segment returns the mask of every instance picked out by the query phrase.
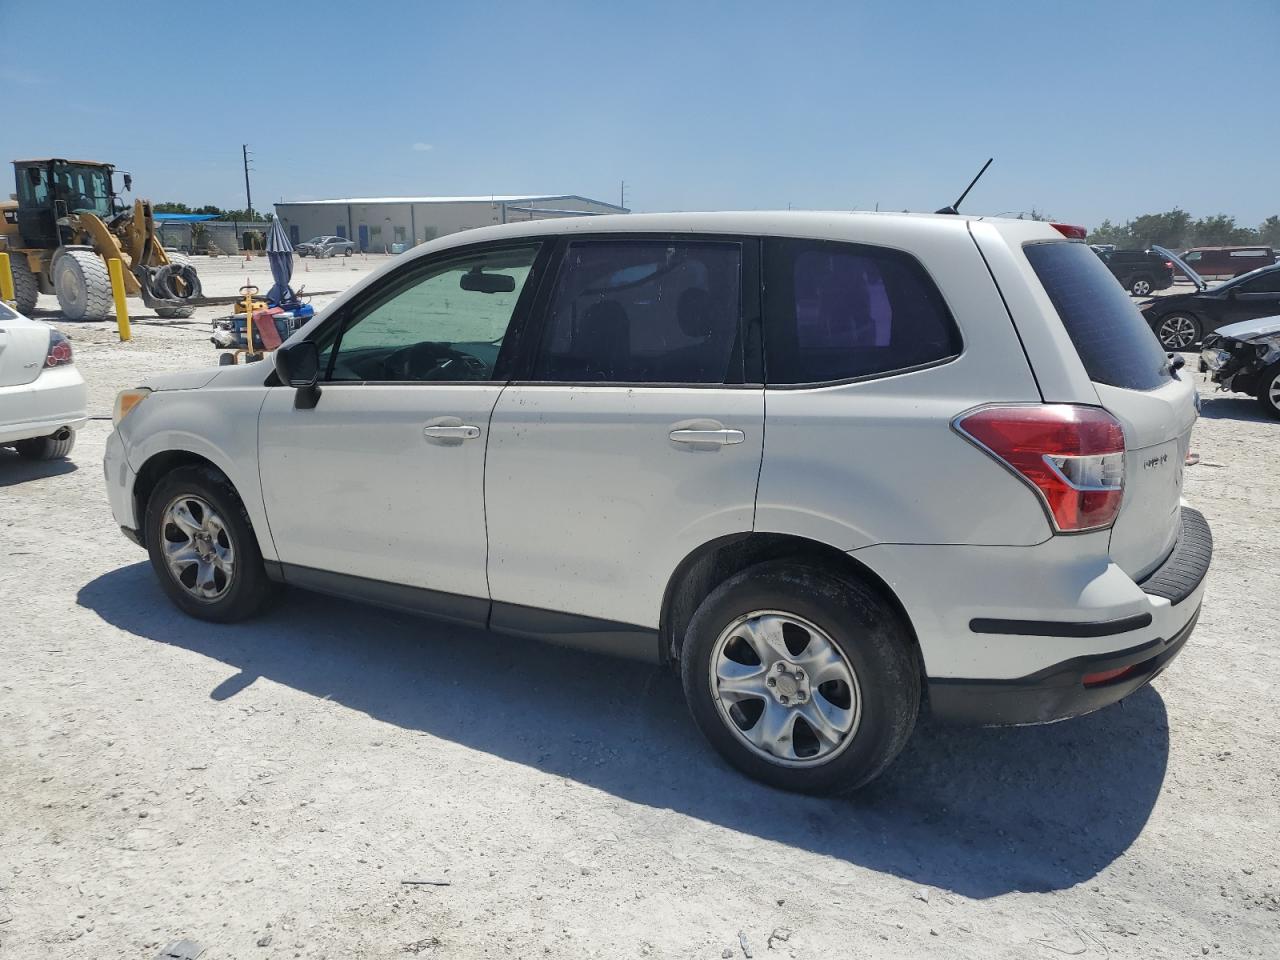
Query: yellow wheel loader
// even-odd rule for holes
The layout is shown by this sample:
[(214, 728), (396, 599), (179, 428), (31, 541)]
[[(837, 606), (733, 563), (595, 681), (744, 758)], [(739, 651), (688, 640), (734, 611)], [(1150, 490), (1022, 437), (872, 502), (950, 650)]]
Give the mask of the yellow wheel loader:
[[(150, 201), (136, 200), (130, 208), (116, 196), (113, 183), (114, 167), (110, 164), (59, 159), (14, 161), (17, 191), (9, 201), (0, 201), (0, 248), (9, 253), (18, 310), (28, 314), (34, 307), (38, 293), (56, 294), (64, 316), (72, 320), (101, 320), (110, 316), (114, 305), (106, 261), (112, 257), (121, 259), (126, 295), (139, 297), (162, 318), (190, 317), (202, 289), (194, 267), (184, 258), (167, 254), (159, 241)], [(132, 190), (131, 175), (123, 174), (124, 190)]]

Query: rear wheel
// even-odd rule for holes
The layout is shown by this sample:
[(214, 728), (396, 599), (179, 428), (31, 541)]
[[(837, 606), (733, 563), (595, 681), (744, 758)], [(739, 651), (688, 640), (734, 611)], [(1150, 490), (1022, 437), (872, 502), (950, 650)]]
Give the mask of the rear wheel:
[(1256, 397), (1263, 409), (1272, 417), (1280, 420), (1280, 361), (1262, 371), (1258, 378), (1259, 387)]
[(30, 315), (36, 306), (39, 290), (37, 277), (30, 269), (26, 256), (20, 253), (10, 253), (10, 264), (14, 287), (16, 309), (21, 313)]
[(86, 250), (65, 250), (56, 258), (53, 269), (53, 283), (60, 307), (65, 317), (70, 320), (98, 321), (106, 319), (112, 312), (112, 290), (106, 263), (96, 253)]
[(1169, 351), (1179, 351), (1188, 349), (1200, 340), (1202, 333), (1199, 321), (1195, 316), (1185, 313), (1171, 313), (1159, 319), (1156, 328), (1156, 334), (1162, 346)]
[(913, 728), (920, 705), (920, 682), (907, 630), (892, 607), (869, 586), (793, 562), (775, 561), (748, 569), (721, 584), (702, 602), (689, 626), (680, 660), (685, 697), (700, 731), (731, 764), (752, 777), (784, 789), (813, 793), (853, 791), (876, 777), (900, 753)]
[(210, 467), (188, 466), (175, 469), (159, 481), (146, 507), (146, 541), (151, 562), (165, 592), (180, 609), (197, 618), (217, 622), (231, 622), (247, 618), (260, 610), (275, 590), (268, 579), (260, 550), (245, 507), (227, 478)]
[(347, 246), (344, 250), (344, 257), (349, 257), (353, 255), (353, 248)]
[(1153, 289), (1153, 283), (1150, 277), (1144, 276), (1138, 276), (1131, 279), (1129, 285), (1129, 293), (1133, 296), (1146, 296), (1150, 295)]
[(19, 441), (14, 444), (16, 452), (23, 458), (33, 460), (48, 460), (66, 458), (75, 444), (75, 430), (66, 429), (48, 436)]

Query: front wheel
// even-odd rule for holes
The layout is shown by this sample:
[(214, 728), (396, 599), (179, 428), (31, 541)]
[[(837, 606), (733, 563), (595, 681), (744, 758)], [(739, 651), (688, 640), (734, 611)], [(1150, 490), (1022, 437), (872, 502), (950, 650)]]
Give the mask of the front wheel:
[(907, 743), (920, 708), (921, 686), (907, 631), (896, 611), (869, 586), (793, 562), (775, 561), (748, 569), (721, 584), (702, 602), (689, 626), (681, 656), (682, 681), (687, 702), (700, 731), (731, 764), (756, 779), (784, 789), (810, 793), (836, 793), (854, 790), (878, 776)]
[(211, 467), (178, 467), (161, 479), (149, 499), (146, 511), (146, 539), (150, 560), (165, 592), (180, 609), (197, 618), (217, 622), (231, 622), (247, 618), (260, 611), (275, 590), (266, 575), (264, 562), (246, 510), (228, 479)]
[(1171, 313), (1161, 318), (1156, 327), (1156, 334), (1162, 346), (1168, 351), (1180, 351), (1188, 349), (1200, 340), (1202, 331), (1198, 319), (1191, 314), (1181, 313)]
[(1260, 373), (1258, 377), (1258, 390), (1256, 397), (1263, 410), (1276, 419), (1280, 419), (1280, 361), (1271, 365)]

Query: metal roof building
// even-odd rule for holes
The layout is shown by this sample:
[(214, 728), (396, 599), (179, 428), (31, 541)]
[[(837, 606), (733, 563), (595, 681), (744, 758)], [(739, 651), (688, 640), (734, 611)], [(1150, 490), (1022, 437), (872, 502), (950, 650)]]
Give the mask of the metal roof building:
[(341, 236), (355, 239), (358, 249), (374, 252), (399, 252), (417, 244), (466, 229), (497, 224), (573, 216), (627, 213), (627, 208), (577, 195), (532, 194), (514, 195), (478, 196), (373, 197), (283, 202), (275, 204), (276, 212), (295, 244), (319, 236)]

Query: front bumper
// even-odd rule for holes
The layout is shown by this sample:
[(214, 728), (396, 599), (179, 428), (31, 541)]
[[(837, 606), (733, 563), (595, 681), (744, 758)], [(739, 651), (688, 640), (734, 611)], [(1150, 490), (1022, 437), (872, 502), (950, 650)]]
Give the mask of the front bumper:
[(106, 440), (103, 465), (106, 490), (113, 516), (127, 536), (136, 543), (142, 542), (137, 534), (141, 524), (141, 518), (136, 517), (134, 490), (136, 475), (125, 455), (125, 448), (118, 431), (113, 430)]

